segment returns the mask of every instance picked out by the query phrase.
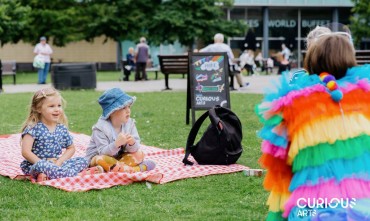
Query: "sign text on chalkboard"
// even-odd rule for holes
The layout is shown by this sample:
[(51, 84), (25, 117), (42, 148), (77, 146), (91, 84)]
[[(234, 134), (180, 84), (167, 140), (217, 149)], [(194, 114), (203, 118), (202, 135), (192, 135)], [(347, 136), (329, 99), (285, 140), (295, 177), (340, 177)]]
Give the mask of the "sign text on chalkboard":
[(228, 78), (229, 74), (228, 63), (228, 58), (226, 53), (220, 53), (189, 53), (189, 83), (190, 89), (188, 89), (188, 93), (190, 93), (192, 114), (194, 123), (195, 110), (207, 110), (217, 105), (230, 108), (229, 82)]

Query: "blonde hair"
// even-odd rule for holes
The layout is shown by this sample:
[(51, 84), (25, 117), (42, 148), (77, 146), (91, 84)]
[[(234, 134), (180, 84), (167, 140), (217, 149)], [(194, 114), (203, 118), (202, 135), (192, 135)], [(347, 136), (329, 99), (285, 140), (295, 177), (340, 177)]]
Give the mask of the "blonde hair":
[(308, 33), (306, 40), (306, 48), (308, 49), (312, 44), (316, 42), (319, 37), (324, 34), (331, 33), (331, 30), (329, 28), (321, 26), (316, 26), (313, 30)]
[[(38, 112), (41, 108), (45, 100), (45, 98), (54, 96), (58, 96), (61, 98), (62, 102), (62, 107), (65, 108), (66, 103), (59, 92), (59, 91), (52, 87), (48, 87), (50, 88), (45, 88), (38, 91), (33, 95), (30, 106), (29, 107), (29, 113), (27, 118), (25, 122), (23, 123), (21, 132), (22, 130), (23, 132), (25, 128), (35, 126), (41, 119), (41, 113)], [(68, 126), (68, 121), (66, 116), (64, 112), (62, 112), (62, 114), (58, 123), (65, 124), (63, 125)]]

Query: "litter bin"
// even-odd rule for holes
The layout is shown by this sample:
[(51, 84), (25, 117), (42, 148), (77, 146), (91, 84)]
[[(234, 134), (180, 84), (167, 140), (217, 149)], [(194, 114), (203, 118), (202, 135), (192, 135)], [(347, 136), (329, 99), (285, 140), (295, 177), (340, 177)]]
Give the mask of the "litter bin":
[(96, 89), (96, 67), (95, 63), (66, 63), (62, 64), (52, 64), (52, 80), (53, 86), (57, 89), (61, 90), (66, 89)]

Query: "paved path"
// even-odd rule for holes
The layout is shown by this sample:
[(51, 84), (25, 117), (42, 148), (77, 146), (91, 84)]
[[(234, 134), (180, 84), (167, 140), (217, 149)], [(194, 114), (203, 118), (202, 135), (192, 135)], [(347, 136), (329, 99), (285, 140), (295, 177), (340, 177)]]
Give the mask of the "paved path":
[[(125, 82), (121, 81), (111, 82), (97, 82), (97, 91), (104, 91), (110, 88), (117, 87), (121, 88), (127, 92), (161, 92), (165, 87), (165, 83), (163, 78), (159, 80), (154, 80), (134, 82), (134, 81)], [(263, 75), (259, 76), (244, 77), (244, 81), (250, 83), (249, 86), (242, 90), (235, 91), (235, 93), (263, 93), (264, 89), (270, 85), (272, 80), (273, 81), (277, 79), (277, 75), (271, 75), (267, 76)], [(45, 85), (31, 84), (23, 84), (13, 85), (7, 84), (3, 86), (4, 90), (4, 94), (11, 93), (15, 93), (34, 92), (41, 89), (52, 85), (50, 84)], [(170, 91), (186, 91), (186, 79), (169, 79), (169, 85), (173, 90)], [(236, 80), (234, 85), (237, 85)]]

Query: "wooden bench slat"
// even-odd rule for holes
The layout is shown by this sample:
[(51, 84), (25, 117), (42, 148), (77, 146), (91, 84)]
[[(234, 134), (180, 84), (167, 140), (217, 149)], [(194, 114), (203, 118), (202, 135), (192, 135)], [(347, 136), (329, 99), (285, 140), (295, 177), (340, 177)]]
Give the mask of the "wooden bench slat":
[(355, 53), (356, 59), (357, 64), (361, 65), (365, 64), (369, 64), (370, 62), (370, 50), (356, 50), (356, 55)]
[(1, 63), (0, 68), (1, 66), (2, 76), (13, 76), (13, 83), (15, 86), (16, 82), (16, 61), (0, 61)]
[(187, 63), (180, 64), (178, 63), (169, 63), (163, 62), (162, 64), (165, 66), (170, 66), (181, 67), (185, 67), (189, 64)]
[(357, 64), (361, 65), (366, 64), (370, 64), (370, 60), (359, 60), (361, 61), (357, 61)]
[(356, 55), (355, 53), (356, 59), (356, 61), (358, 65), (370, 64), (370, 50), (356, 50)]
[(165, 72), (169, 73), (167, 74), (187, 74), (187, 70), (171, 70), (173, 71), (169, 70)]
[(189, 70), (188, 69), (188, 56), (186, 55), (158, 55), (160, 66), (161, 71), (165, 76), (165, 84), (166, 88), (164, 89), (170, 89), (168, 85), (168, 75), (171, 74), (184, 74), (182, 75), (188, 74)]
[(175, 64), (175, 62), (171, 62), (163, 61), (162, 64), (169, 65), (180, 66), (184, 66), (188, 65), (188, 62), (185, 61), (181, 63), (180, 62), (176, 62)]

